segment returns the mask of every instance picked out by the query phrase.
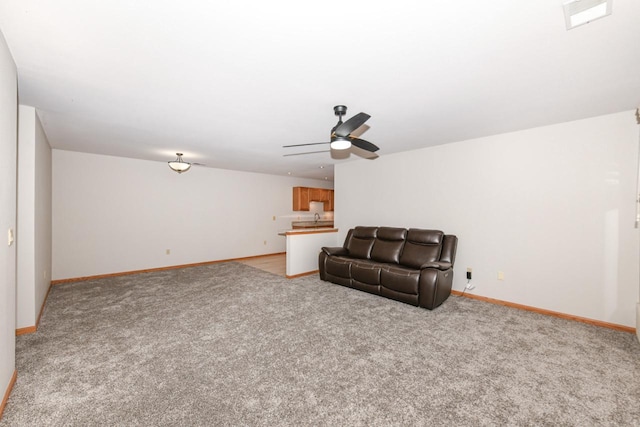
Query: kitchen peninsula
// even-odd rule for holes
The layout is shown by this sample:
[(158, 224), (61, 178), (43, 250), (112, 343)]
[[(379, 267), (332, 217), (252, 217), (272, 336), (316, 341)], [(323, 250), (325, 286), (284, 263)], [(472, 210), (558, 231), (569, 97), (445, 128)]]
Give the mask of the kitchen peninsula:
[(318, 271), (318, 256), (323, 246), (332, 247), (337, 246), (337, 237), (338, 229), (334, 228), (316, 228), (314, 229), (299, 229), (286, 231), (278, 234), (285, 236), (286, 240), (286, 278), (292, 278), (314, 273)]

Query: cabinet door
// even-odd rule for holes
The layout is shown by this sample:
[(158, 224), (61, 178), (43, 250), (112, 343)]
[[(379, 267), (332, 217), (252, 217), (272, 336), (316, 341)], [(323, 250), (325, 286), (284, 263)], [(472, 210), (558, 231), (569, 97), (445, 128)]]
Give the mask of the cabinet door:
[(324, 203), (324, 211), (334, 211), (334, 190), (326, 190), (327, 198), (327, 199)]
[(322, 195), (323, 189), (317, 188), (310, 188), (310, 194), (309, 199), (310, 201), (319, 202), (323, 201), (322, 199)]
[(305, 187), (293, 187), (293, 211), (309, 211), (309, 188)]
[(330, 200), (330, 193), (329, 195), (330, 190), (321, 188), (311, 188), (311, 201), (324, 202), (326, 202)]

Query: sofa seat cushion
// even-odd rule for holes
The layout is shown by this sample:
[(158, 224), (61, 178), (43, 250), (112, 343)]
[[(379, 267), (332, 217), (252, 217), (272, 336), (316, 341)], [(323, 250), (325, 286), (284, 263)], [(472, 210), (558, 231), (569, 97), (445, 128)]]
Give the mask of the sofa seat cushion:
[(378, 263), (365, 261), (353, 260), (351, 267), (351, 277), (355, 280), (359, 282), (371, 285), (380, 285), (380, 274), (381, 270), (384, 265)]
[(400, 266), (386, 266), (381, 269), (380, 279), (380, 283), (382, 287), (405, 294), (418, 295), (419, 287), (420, 271), (413, 269)]
[(333, 276), (350, 279), (351, 277), (351, 265), (353, 260), (350, 258), (338, 256), (332, 256), (326, 259), (326, 272)]

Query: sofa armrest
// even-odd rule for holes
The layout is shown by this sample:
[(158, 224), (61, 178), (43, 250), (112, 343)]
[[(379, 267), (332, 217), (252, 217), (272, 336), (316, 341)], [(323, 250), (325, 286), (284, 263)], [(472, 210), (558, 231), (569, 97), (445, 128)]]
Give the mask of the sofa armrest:
[(420, 269), (429, 268), (433, 268), (444, 271), (450, 269), (452, 266), (452, 264), (448, 262), (426, 262), (420, 266)]
[(348, 255), (348, 250), (343, 247), (322, 247), (321, 250), (325, 253), (330, 256), (335, 256)]

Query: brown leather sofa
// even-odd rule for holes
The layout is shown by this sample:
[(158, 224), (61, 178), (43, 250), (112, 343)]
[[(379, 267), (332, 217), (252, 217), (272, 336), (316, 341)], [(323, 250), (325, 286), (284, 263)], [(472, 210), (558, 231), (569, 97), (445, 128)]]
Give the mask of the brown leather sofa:
[(453, 235), (445, 235), (442, 231), (383, 227), (356, 227), (348, 232), (343, 247), (323, 247), (319, 257), (319, 271), (321, 279), (429, 309), (434, 309), (445, 301), (451, 293), (453, 270), (457, 245), (457, 237)]

